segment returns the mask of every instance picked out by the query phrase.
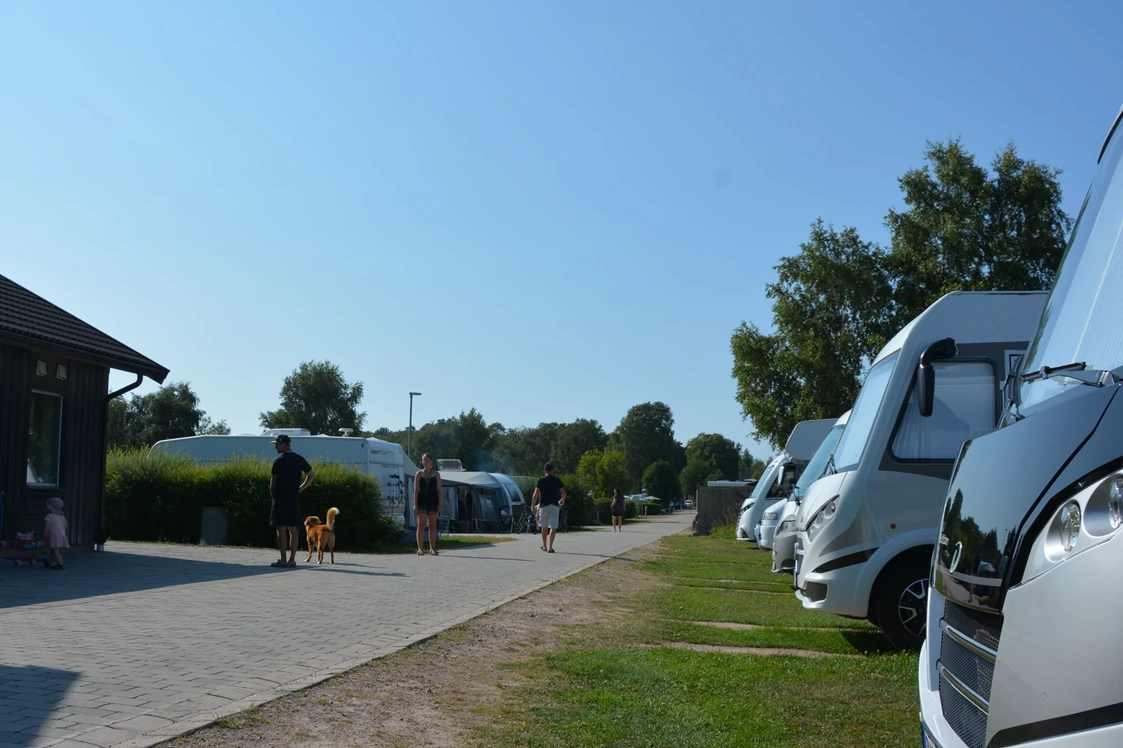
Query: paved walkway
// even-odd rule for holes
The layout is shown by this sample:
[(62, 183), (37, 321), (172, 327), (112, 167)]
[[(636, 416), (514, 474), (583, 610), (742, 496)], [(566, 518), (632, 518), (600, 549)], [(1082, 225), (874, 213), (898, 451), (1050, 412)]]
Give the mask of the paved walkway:
[[(291, 571), (268, 568), (276, 551), (227, 548), (110, 543), (105, 553), (74, 554), (63, 572), (0, 565), (0, 748), (32, 746), (71, 748), (149, 746), (226, 716), (305, 687), (421, 640), (520, 596), (662, 536), (688, 529), (693, 512), (629, 524), (621, 534), (605, 530), (559, 534), (554, 555), (541, 552), (536, 538), (524, 535), (511, 542), (430, 556), (336, 554), (336, 566), (301, 566)], [(340, 544), (346, 544), (346, 518), (340, 517)]]

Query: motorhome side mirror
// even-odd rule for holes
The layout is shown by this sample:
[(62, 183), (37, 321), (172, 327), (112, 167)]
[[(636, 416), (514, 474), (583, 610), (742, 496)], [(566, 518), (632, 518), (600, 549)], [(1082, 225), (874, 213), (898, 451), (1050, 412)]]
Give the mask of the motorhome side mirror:
[(954, 358), (958, 352), (955, 340), (951, 338), (945, 338), (932, 344), (921, 354), (917, 374), (917, 399), (919, 412), (922, 417), (928, 417), (932, 415), (934, 404), (935, 373), (931, 362), (935, 360), (943, 360)]
[(933, 411), (934, 391), (935, 381), (934, 368), (931, 363), (921, 363), (918, 368), (917, 377), (918, 406), (921, 417), (930, 417)]

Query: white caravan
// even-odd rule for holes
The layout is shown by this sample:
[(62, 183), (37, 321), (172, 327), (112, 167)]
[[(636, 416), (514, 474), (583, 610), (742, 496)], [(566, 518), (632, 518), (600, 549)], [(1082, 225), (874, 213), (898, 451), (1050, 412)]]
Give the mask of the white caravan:
[(1117, 585), (1123, 557), (1123, 333), (1120, 325), (1123, 289), (1123, 114), (1121, 110), (1101, 152), (1099, 163), (1020, 376), (1009, 384), (1007, 412), (999, 431), (964, 445), (947, 491), (932, 572), (927, 631), (918, 672), (923, 744), (932, 748), (981, 748), (988, 746), (1050, 748), (1112, 748), (1123, 745), (1123, 678), (1120, 674), (1119, 637), (1123, 600)]
[(290, 436), (293, 450), (311, 463), (338, 463), (349, 466), (378, 479), (382, 490), (383, 512), (409, 526), (412, 513), (412, 479), (418, 469), (405, 454), (401, 445), (373, 438), (320, 435), (313, 436), (305, 429), (275, 429), (260, 435), (206, 435), (163, 440), (152, 446), (149, 455), (161, 452), (183, 454), (201, 464), (229, 462), (235, 459), (258, 459), (271, 461), (277, 457), (275, 446), (271, 443), (275, 436), (283, 433)]
[(771, 461), (749, 497), (743, 501), (735, 537), (742, 540), (758, 540), (756, 528), (766, 509), (777, 501), (786, 498), (799, 478), (804, 467), (814, 454), (834, 423), (834, 418), (799, 422), (794, 428), (785, 445), (784, 452)]
[[(798, 512), (795, 576), (796, 594), (804, 607), (872, 621), (898, 648), (919, 647), (924, 633), (928, 573), (945, 491), (962, 442), (993, 431), (1001, 409), (1001, 384), (1017, 367), (1045, 301), (1045, 292), (956, 292), (940, 298), (897, 333), (875, 357), (826, 474), (812, 485)], [(918, 404), (918, 392), (932, 415), (925, 418)]]
[[(790, 573), (794, 570), (796, 537), (795, 523), (799, 505), (813, 483), (825, 474), (829, 462), (846, 426), (850, 414), (848, 410), (837, 420), (829, 433), (804, 471), (791, 495), (778, 513), (775, 525), (776, 529), (771, 543), (772, 559), (772, 572), (777, 573)], [(762, 540), (767, 536), (765, 524), (770, 520), (767, 511), (761, 523)]]

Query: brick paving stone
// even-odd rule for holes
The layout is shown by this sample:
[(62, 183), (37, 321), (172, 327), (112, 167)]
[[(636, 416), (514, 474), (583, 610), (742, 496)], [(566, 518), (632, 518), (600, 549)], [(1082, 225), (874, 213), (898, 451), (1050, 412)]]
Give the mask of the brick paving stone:
[[(627, 524), (624, 532), (597, 531), (559, 534), (555, 554), (541, 554), (536, 537), (523, 535), (511, 542), (467, 550), (449, 550), (438, 557), (355, 555), (337, 552), (335, 565), (304, 565), (282, 573), (267, 566), (275, 552), (251, 549), (110, 542), (105, 553), (73, 552), (66, 575), (31, 578), (0, 566), (0, 632), (0, 678), (25, 690), (0, 695), (0, 713), (33, 721), (20, 732), (0, 730), (0, 743), (25, 747), (34, 739), (62, 748), (129, 748), (148, 745), (209, 723), (217, 716), (299, 689), (378, 656), (382, 656), (615, 555), (690, 527), (691, 513)], [(65, 739), (30, 734), (38, 730), (87, 731)], [(339, 541), (345, 549), (346, 527), (341, 521)], [(42, 630), (55, 632), (44, 642)]]

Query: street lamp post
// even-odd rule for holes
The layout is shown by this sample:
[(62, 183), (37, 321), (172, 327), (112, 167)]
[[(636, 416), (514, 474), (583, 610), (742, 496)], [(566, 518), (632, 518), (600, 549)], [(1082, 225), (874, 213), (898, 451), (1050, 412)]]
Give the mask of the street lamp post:
[(407, 455), (412, 460), (412, 408), (414, 396), (419, 396), (423, 393), (417, 392), (409, 392), (410, 403), (409, 416), (409, 422), (407, 438)]

